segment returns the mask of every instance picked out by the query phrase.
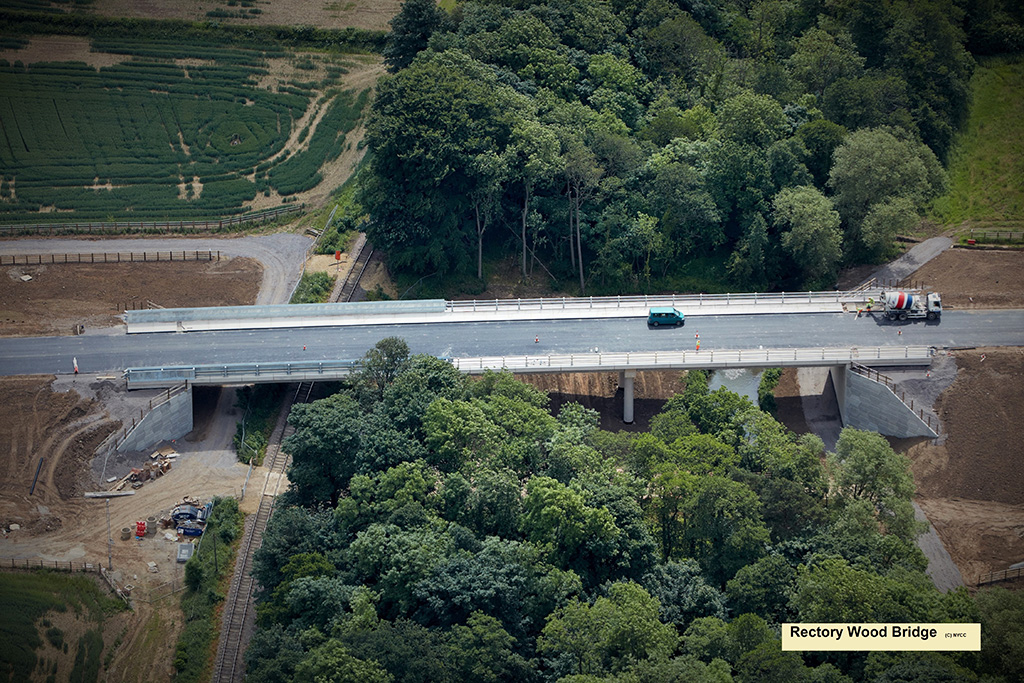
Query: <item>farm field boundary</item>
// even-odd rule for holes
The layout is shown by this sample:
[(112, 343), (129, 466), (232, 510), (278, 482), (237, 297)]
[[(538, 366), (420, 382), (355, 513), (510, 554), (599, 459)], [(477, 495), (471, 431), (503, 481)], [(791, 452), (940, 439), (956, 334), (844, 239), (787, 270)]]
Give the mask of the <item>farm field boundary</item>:
[(41, 265), (50, 264), (103, 263), (181, 261), (219, 261), (221, 257), (220, 251), (156, 251), (158, 252), (100, 253), (30, 254), (0, 255), (0, 266), (15, 265)]
[(256, 222), (266, 222), (294, 213), (301, 212), (305, 208), (303, 204), (294, 204), (267, 210), (213, 220), (145, 222), (140, 221), (128, 222), (71, 223), (0, 225), (0, 236), (34, 234), (46, 234), (46, 235), (75, 233), (92, 234), (160, 233), (199, 232), (212, 232)]

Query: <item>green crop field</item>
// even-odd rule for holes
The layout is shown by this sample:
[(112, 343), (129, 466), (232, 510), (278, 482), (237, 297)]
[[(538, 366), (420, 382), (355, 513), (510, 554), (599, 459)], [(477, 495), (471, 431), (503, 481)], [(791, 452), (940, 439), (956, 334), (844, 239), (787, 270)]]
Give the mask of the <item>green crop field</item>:
[[(275, 189), (283, 198), (314, 187), (320, 180), (319, 167), (342, 153), (346, 133), (355, 125), (367, 101), (368, 93), (336, 92), (344, 68), (328, 69), (324, 79), (281, 84), (273, 90), (258, 87), (259, 79), (267, 75), (267, 59), (291, 56), (274, 45), (253, 49), (171, 41), (93, 39), (92, 50), (127, 55), (128, 61), (97, 69), (80, 62), (22, 63), (0, 62), (0, 223), (187, 219), (221, 217), (242, 212), (246, 201)], [(299, 152), (281, 154), (296, 122), (325, 91), (330, 93), (323, 118)]]
[[(36, 651), (44, 644), (39, 635), (39, 622), (48, 612), (64, 612), (71, 609), (78, 613), (84, 613), (90, 622), (101, 624), (105, 616), (124, 609), (124, 605), (104, 590), (91, 577), (47, 572), (13, 573), (0, 573), (0, 611), (4, 616), (0, 632), (0, 680), (28, 681), (37, 665)], [(99, 656), (103, 643), (98, 631), (91, 631), (77, 644), (78, 654), (75, 669), (98, 669)], [(47, 639), (55, 648), (60, 646), (63, 636), (59, 629), (51, 628), (47, 632)], [(75, 680), (75, 670), (69, 679)], [(77, 680), (86, 680), (80, 674)], [(41, 626), (50, 626), (44, 621)], [(95, 673), (90, 680), (96, 680)]]

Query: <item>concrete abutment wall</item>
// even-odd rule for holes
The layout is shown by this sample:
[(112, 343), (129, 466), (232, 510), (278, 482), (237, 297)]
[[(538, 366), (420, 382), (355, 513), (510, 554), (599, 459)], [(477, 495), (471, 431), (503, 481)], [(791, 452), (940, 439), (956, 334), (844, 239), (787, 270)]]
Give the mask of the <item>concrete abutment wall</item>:
[(886, 384), (864, 376), (850, 369), (849, 365), (833, 366), (830, 371), (835, 390), (843, 425), (898, 438), (921, 437), (935, 438), (939, 435), (892, 391)]
[(193, 415), (193, 388), (190, 384), (186, 389), (172, 396), (166, 401), (154, 407), (138, 424), (117, 447), (117, 451), (124, 452), (144, 450), (162, 441), (177, 439), (191, 432), (194, 426)]

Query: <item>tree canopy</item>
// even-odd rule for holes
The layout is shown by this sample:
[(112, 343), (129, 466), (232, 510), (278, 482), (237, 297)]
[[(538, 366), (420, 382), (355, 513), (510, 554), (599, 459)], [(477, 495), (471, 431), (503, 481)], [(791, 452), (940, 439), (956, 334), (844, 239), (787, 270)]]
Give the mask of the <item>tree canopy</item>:
[[(443, 361), (405, 354), (403, 341), (391, 338), (367, 355), (380, 365), (366, 376), (355, 376), (333, 396), (292, 409), (296, 432), (284, 445), (295, 458), (289, 491), (281, 497), (254, 559), (259, 629), (247, 654), (251, 680), (492, 681), (781, 680), (863, 680), (867, 670), (880, 680), (908, 680), (933, 664), (954, 675), (1004, 675), (1014, 668), (1015, 606), (999, 593), (974, 599), (962, 590), (941, 595), (925, 574), (910, 499), (914, 492), (908, 462), (876, 434), (845, 429), (831, 454), (815, 436), (795, 436), (755, 405), (724, 389), (709, 391), (707, 373), (692, 370), (645, 434), (600, 431), (596, 413), (571, 402), (550, 414), (546, 395), (505, 372), (466, 380)], [(929, 622), (982, 620), (999, 646), (944, 659), (857, 657), (823, 660), (810, 653), (781, 652), (777, 626), (787, 622)], [(371, 436), (382, 427), (393, 435), (384, 442)]]
[[(967, 118), (974, 49), (984, 53), (1021, 44), (1021, 15), (1004, 0), (966, 5), (948, 0), (857, 2), (702, 2), (555, 0), (528, 3), (468, 0), (445, 12), (431, 0), (407, 0), (393, 21), (384, 57), (392, 74), (381, 81), (365, 138), (373, 152), (361, 192), (369, 217), (367, 232), (395, 266), (419, 275), (454, 273), (484, 277), (484, 256), (513, 260), (521, 277), (549, 279), (583, 293), (615, 293), (678, 286), (692, 261), (713, 258), (731, 287), (786, 288), (833, 285), (837, 265), (879, 260), (891, 250), (898, 233), (910, 229), (944, 183), (941, 164)], [(833, 215), (816, 227), (776, 223), (779, 207), (816, 188), (841, 218), (842, 242), (837, 245)]]

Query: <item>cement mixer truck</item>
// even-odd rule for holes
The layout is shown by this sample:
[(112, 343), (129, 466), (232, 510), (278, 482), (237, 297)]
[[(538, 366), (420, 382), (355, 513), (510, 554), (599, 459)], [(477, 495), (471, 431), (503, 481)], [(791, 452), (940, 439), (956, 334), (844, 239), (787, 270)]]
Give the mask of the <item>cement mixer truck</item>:
[(887, 319), (904, 321), (908, 319), (919, 319), (936, 320), (941, 316), (942, 308), (940, 295), (936, 293), (930, 293), (924, 294), (916, 292), (893, 291), (889, 292), (882, 292), (881, 299), (883, 314)]

